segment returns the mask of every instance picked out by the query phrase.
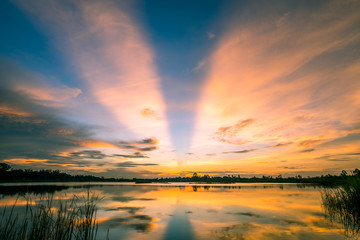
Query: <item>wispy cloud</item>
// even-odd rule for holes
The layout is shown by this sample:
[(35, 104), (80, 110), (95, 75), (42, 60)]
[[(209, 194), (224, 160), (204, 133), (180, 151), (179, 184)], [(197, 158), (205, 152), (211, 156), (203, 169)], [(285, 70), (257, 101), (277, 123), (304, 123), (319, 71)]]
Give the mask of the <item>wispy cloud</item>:
[(207, 32), (207, 35), (209, 39), (212, 39), (216, 37), (216, 35), (212, 32)]
[(155, 150), (159, 148), (157, 146), (159, 143), (158, 139), (154, 138), (146, 138), (140, 141), (120, 141), (117, 145), (119, 148), (142, 152), (154, 151)]
[(127, 161), (125, 162), (117, 163), (116, 166), (119, 167), (127, 168), (130, 167), (145, 166), (156, 166), (159, 164), (151, 163), (136, 163), (131, 161)]
[(242, 154), (252, 152), (258, 149), (248, 149), (246, 150), (232, 151), (226, 152), (222, 152), (225, 154), (234, 153), (238, 154)]
[(240, 131), (252, 124), (256, 120), (252, 119), (244, 119), (246, 120), (241, 120), (239, 121), (235, 124), (230, 126), (220, 127), (215, 133), (215, 137), (218, 141), (237, 145), (242, 145), (248, 142), (248, 141), (237, 137)]
[(141, 110), (141, 115), (144, 117), (156, 120), (161, 120), (161, 117), (153, 110), (149, 108), (145, 108)]
[[(108, 0), (99, 2), (93, 1), (50, 1), (36, 0), (31, 2), (15, 1), (18, 5), (32, 16), (39, 23), (47, 28), (55, 38), (54, 44), (63, 51), (65, 56), (74, 67), (77, 74), (84, 82), (89, 91), (97, 100), (101, 104), (116, 117), (118, 123), (124, 125), (138, 137), (149, 136), (156, 136), (161, 139), (161, 144), (169, 144), (166, 122), (164, 116), (164, 105), (159, 85), (160, 81), (154, 61), (154, 55), (143, 34), (140, 26), (132, 16), (131, 6), (123, 2)], [(148, 117), (155, 118), (160, 121), (150, 121)]]
[(147, 158), (149, 157), (139, 152), (136, 152), (132, 154), (117, 154), (111, 155), (115, 157), (128, 158)]
[[(224, 34), (217, 37), (218, 43), (209, 58), (209, 68), (206, 78), (207, 82), (203, 90), (203, 97), (200, 104), (195, 135), (193, 141), (192, 151), (200, 150), (208, 152), (216, 146), (223, 151), (231, 152), (234, 148), (228, 145), (228, 151), (226, 144), (240, 144), (246, 148), (258, 148), (258, 156), (248, 160), (249, 164), (259, 158), (276, 159), (284, 159), (285, 150), (294, 154), (288, 159), (299, 159), (296, 152), (320, 146), (335, 139), (347, 136), (348, 132), (343, 129), (355, 124), (358, 120), (360, 83), (357, 78), (360, 74), (360, 60), (352, 51), (359, 48), (360, 37), (359, 30), (360, 17), (358, 13), (360, 6), (358, 2), (329, 1), (315, 3), (316, 7), (303, 2), (296, 8), (285, 2), (277, 2), (278, 7), (274, 11), (262, 8), (257, 3), (247, 5), (247, 13), (258, 13), (252, 16), (238, 9), (230, 19), (228, 31)], [(238, 129), (236, 123), (240, 119), (257, 119), (244, 127), (240, 124)], [(313, 157), (322, 152), (308, 150), (309, 155)], [(244, 21), (237, 21), (238, 16), (242, 16)], [(253, 6), (258, 11), (251, 11)], [(352, 128), (352, 132), (358, 131)]]
[(294, 143), (291, 142), (287, 142), (283, 143), (278, 143), (274, 145), (269, 146), (272, 148), (274, 148), (285, 147), (290, 145)]
[(206, 64), (206, 61), (203, 60), (199, 62), (198, 63), (192, 70), (192, 72), (196, 72), (203, 68)]

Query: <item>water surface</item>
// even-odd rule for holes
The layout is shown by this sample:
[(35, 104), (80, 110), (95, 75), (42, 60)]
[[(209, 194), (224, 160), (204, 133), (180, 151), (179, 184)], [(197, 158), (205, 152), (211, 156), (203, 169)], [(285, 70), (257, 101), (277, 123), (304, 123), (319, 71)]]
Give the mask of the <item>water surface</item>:
[(235, 184), (188, 184), (184, 183), (174, 184), (94, 183), (39, 183), (25, 184), (0, 184), (0, 210), (6, 205), (16, 204), (15, 212), (20, 213), (25, 209), (26, 199), (17, 193), (29, 195), (34, 198), (47, 192), (53, 194), (56, 199), (60, 198), (64, 200), (71, 199), (73, 195), (85, 196), (88, 190), (102, 199), (98, 204), (97, 217), (99, 221), (98, 239), (105, 239), (108, 228), (110, 239), (162, 239), (166, 240), (187, 239), (291, 239), (346, 239), (341, 226), (330, 222), (325, 218), (321, 204), (321, 189), (315, 185), (293, 184), (261, 184), (257, 183)]

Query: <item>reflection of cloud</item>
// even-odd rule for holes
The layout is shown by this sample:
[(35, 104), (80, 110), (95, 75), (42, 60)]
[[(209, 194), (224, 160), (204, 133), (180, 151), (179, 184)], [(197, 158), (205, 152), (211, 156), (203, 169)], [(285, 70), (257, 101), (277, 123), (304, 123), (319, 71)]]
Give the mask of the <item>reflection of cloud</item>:
[(102, 209), (106, 211), (110, 211), (123, 210), (129, 212), (130, 214), (134, 214), (139, 211), (145, 208), (143, 207), (118, 207), (116, 208), (104, 208)]
[(153, 227), (152, 221), (152, 217), (148, 215), (141, 215), (133, 214), (133, 215), (121, 217), (117, 217), (111, 218), (108, 220), (101, 222), (101, 225), (104, 225), (110, 227), (120, 227), (118, 226), (134, 229), (140, 232), (149, 232)]
[(306, 228), (307, 224), (304, 222), (292, 219), (282, 219), (279, 221), (286, 223), (290, 225), (294, 225), (305, 226)]
[(229, 214), (238, 215), (251, 217), (258, 218), (263, 218), (263, 216), (261, 215), (250, 212), (226, 212), (226, 214)]
[(137, 198), (129, 196), (117, 196), (112, 198), (113, 201), (125, 202), (136, 201), (152, 201), (157, 199), (149, 198)]

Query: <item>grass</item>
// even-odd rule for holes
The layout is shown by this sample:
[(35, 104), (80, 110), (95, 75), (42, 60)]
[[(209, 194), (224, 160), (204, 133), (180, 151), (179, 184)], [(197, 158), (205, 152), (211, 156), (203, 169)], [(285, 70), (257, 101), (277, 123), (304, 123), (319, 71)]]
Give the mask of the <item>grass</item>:
[(325, 212), (325, 216), (332, 222), (336, 222), (342, 224), (345, 230), (345, 234), (349, 236), (360, 237), (360, 179), (356, 179), (338, 188), (332, 189), (327, 189), (322, 192), (322, 204)]
[(96, 218), (97, 209), (96, 204), (99, 199), (88, 191), (87, 196), (82, 198), (75, 196), (69, 201), (61, 200), (54, 200), (53, 195), (38, 198), (34, 201), (27, 197), (27, 202), (25, 211), (20, 214), (15, 213), (16, 207), (16, 203), (10, 207), (5, 207), (0, 217), (0, 239), (3, 240), (64, 240), (95, 240), (97, 235), (98, 225)]

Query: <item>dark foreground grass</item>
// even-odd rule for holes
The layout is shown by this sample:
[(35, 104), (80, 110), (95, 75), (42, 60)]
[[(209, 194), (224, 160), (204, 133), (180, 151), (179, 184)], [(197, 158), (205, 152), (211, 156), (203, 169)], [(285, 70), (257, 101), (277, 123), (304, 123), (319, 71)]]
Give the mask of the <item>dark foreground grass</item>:
[(96, 218), (97, 209), (96, 204), (99, 199), (97, 196), (93, 195), (88, 192), (87, 196), (82, 198), (75, 196), (70, 200), (55, 200), (53, 196), (41, 197), (34, 200), (27, 198), (27, 202), (24, 213), (16, 214), (16, 203), (12, 206), (5, 208), (2, 212), (0, 218), (0, 239), (3, 240), (86, 240), (95, 240), (97, 235), (98, 225)]
[(360, 234), (360, 179), (356, 179), (340, 187), (333, 189), (327, 189), (322, 192), (322, 202), (325, 213), (326, 218), (333, 222), (336, 222), (342, 224), (345, 230), (346, 235), (355, 237), (359, 238)]

